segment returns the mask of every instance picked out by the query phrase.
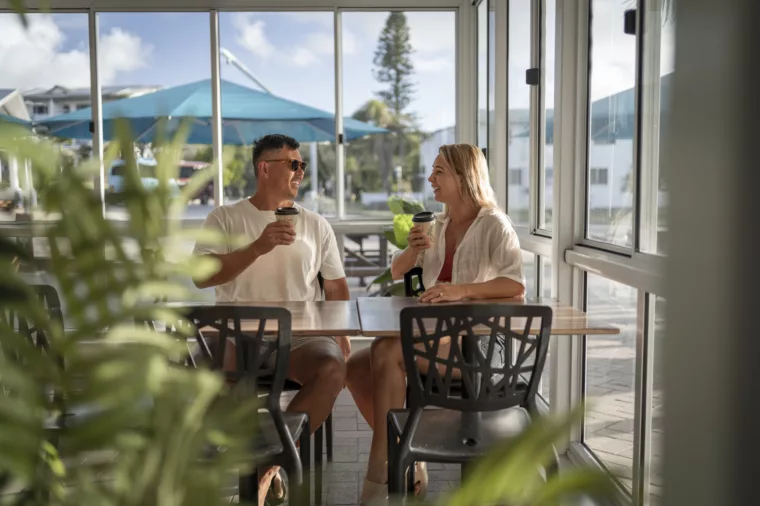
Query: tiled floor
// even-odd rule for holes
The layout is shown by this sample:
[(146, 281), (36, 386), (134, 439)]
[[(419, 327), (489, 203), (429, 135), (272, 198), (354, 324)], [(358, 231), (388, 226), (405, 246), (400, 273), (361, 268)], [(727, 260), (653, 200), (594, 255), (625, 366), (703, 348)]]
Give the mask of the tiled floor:
[[(327, 464), (325, 459), (325, 481), (323, 493), (323, 504), (328, 506), (339, 505), (358, 505), (360, 493), (369, 454), (372, 432), (359, 413), (348, 391), (344, 390), (338, 397), (333, 412), (334, 436), (334, 446), (333, 463)], [(428, 464), (429, 480), (428, 498), (435, 498), (445, 491), (459, 485), (460, 465), (438, 464)], [(283, 394), (283, 405), (287, 403), (288, 398)]]

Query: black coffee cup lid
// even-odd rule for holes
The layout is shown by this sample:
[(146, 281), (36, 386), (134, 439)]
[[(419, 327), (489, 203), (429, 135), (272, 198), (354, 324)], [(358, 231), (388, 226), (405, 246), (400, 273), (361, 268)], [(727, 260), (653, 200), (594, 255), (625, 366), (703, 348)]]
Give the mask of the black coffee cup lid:
[(282, 215), (295, 215), (299, 214), (299, 212), (297, 208), (293, 207), (279, 207), (275, 212), (275, 214)]
[(423, 222), (434, 221), (435, 217), (434, 213), (430, 211), (424, 211), (414, 214), (412, 221), (415, 222)]

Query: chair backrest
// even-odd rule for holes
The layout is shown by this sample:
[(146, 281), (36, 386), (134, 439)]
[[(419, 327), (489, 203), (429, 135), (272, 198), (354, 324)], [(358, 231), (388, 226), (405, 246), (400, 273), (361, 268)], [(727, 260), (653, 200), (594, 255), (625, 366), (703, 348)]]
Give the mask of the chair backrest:
[[(186, 308), (186, 317), (196, 327), (196, 338), (204, 358), (213, 370), (224, 371), (224, 359), (229, 338), (234, 341), (236, 352), (236, 371), (225, 371), (227, 378), (245, 386), (246, 390), (254, 395), (258, 395), (258, 380), (263, 377), (267, 377), (267, 407), (270, 411), (279, 410), (279, 402), (286, 377), (291, 341), (291, 313), (284, 308), (266, 307), (218, 306), (196, 306)], [(210, 333), (216, 334), (216, 338), (213, 342), (207, 338)], [(251, 330), (243, 330), (244, 322), (246, 328)]]
[[(414, 267), (404, 274), (404, 280), (405, 296), (410, 297), (416, 297), (422, 294), (426, 289), (423, 283), (422, 272), (422, 267)], [(418, 279), (418, 284), (416, 289), (414, 286), (414, 281), (415, 275)]]
[[(15, 329), (34, 346), (39, 349), (47, 352), (49, 349), (49, 338), (43, 329), (38, 327), (33, 323), (10, 309), (4, 312), (3, 316), (7, 321), (8, 325)], [(53, 286), (44, 284), (36, 284), (31, 287), (46, 310), (53, 324), (63, 325), (63, 317), (60, 299), (56, 290)]]
[[(534, 400), (547, 353), (552, 317), (552, 309), (545, 306), (494, 303), (490, 304), (435, 305), (406, 308), (401, 311), (401, 340), (409, 387), (408, 408), (415, 410), (430, 406), (467, 411), (487, 411), (504, 409), (516, 406), (529, 407)], [(438, 356), (443, 339), (449, 342), (450, 350), (445, 356)], [(428, 361), (429, 367), (421, 373), (417, 360)], [(538, 334), (531, 335), (531, 328), (538, 328)], [(519, 324), (520, 331), (511, 330)]]

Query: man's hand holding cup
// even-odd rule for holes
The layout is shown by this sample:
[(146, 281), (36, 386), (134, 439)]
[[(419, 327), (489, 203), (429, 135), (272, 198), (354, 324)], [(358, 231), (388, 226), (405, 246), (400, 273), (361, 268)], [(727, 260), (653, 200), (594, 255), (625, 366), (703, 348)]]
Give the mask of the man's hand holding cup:
[(264, 255), (270, 252), (278, 245), (288, 246), (294, 242), (296, 237), (295, 230), (291, 222), (286, 221), (275, 221), (267, 225), (262, 232), (258, 239), (253, 242), (251, 246), (255, 255), (260, 256)]

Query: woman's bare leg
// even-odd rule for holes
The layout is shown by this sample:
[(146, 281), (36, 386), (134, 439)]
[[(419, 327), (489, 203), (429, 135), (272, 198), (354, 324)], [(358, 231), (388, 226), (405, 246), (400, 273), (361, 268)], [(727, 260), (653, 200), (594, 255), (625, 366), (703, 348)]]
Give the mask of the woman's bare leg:
[(406, 393), (406, 374), (404, 366), (400, 340), (397, 336), (390, 338), (376, 338), (371, 347), (371, 369), (373, 393), (373, 432), (366, 479), (376, 483), (387, 483), (387, 415), (389, 410), (403, 408), (405, 403)]
[(371, 370), (371, 348), (367, 347), (352, 353), (347, 363), (346, 381), (346, 385), (352, 396), (361, 414), (370, 427), (374, 429), (373, 388), (373, 384)]

